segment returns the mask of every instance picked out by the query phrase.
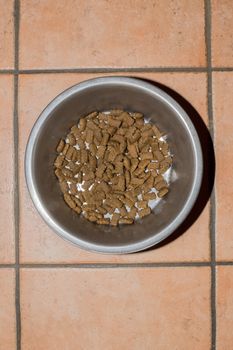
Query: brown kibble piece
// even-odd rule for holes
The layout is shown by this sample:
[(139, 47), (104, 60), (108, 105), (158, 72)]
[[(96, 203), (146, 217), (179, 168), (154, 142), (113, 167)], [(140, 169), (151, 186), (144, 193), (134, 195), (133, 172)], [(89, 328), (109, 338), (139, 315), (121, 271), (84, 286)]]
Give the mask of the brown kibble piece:
[(152, 129), (153, 128), (150, 128), (148, 129), (144, 131), (143, 130), (142, 137), (149, 138), (151, 135), (152, 137), (154, 133)]
[(149, 206), (148, 208), (140, 210), (138, 213), (140, 218), (142, 218), (150, 214), (151, 213), (151, 209)]
[(97, 151), (97, 148), (95, 144), (90, 144), (89, 146), (90, 152), (93, 154), (91, 155), (96, 155)]
[(114, 109), (110, 111), (111, 114), (115, 116), (118, 116), (123, 113), (123, 110), (119, 109)]
[(67, 203), (70, 208), (72, 208), (72, 209), (76, 207), (76, 203), (75, 202), (72, 198), (71, 195), (70, 195), (67, 193), (64, 194), (64, 199), (66, 203)]
[(65, 145), (65, 142), (62, 138), (59, 142), (57, 147), (56, 150), (58, 153), (61, 153)]
[(136, 204), (138, 208), (143, 209), (147, 208), (148, 206), (148, 201), (144, 200), (142, 201), (138, 201)]
[(115, 165), (114, 173), (122, 175), (120, 174), (123, 174), (124, 170), (123, 167), (123, 163), (121, 162), (116, 162)]
[(123, 192), (126, 198), (130, 199), (130, 200), (135, 202), (137, 199), (136, 195), (135, 195), (134, 191), (125, 191), (127, 192)]
[(88, 159), (88, 151), (86, 149), (82, 149), (84, 150), (81, 150), (81, 161), (83, 164), (87, 163)]
[(141, 136), (141, 134), (139, 130), (136, 130), (133, 134), (133, 136), (132, 134), (129, 138), (130, 143), (136, 143), (134, 142), (138, 141)]
[(130, 186), (129, 185), (131, 180), (130, 173), (127, 169), (125, 172), (125, 175), (126, 187)]
[(80, 190), (77, 194), (78, 200), (79, 198), (82, 203), (86, 200), (85, 199), (83, 195), (83, 192), (81, 191)]
[(115, 210), (114, 207), (112, 207), (104, 203), (103, 206), (104, 209), (106, 209), (106, 211), (110, 214), (114, 213)]
[(160, 164), (157, 162), (152, 162), (154, 163), (149, 163), (148, 168), (148, 170), (155, 170), (159, 168)]
[(76, 142), (78, 146), (81, 150), (84, 149), (85, 149), (85, 142), (80, 138), (75, 140), (77, 141)]
[(119, 209), (121, 216), (126, 216), (128, 213), (124, 205), (120, 208)]
[(96, 127), (93, 132), (96, 139), (100, 142), (101, 142), (102, 138), (102, 134), (101, 130), (97, 127)]
[(136, 142), (132, 144), (128, 143), (127, 147), (130, 155), (131, 155), (132, 158), (137, 158), (138, 154), (137, 142), (136, 144)]
[(144, 178), (133, 177), (132, 179), (131, 177), (131, 184), (134, 185), (139, 186), (144, 184), (145, 180)]
[(158, 193), (158, 197), (161, 198), (165, 196), (168, 192), (168, 188), (166, 187), (165, 187), (161, 189), (160, 190)]
[(159, 139), (162, 135), (158, 128), (154, 125), (153, 124), (152, 129), (153, 131), (155, 136)]
[(122, 153), (124, 153), (127, 145), (125, 141), (121, 143), (120, 144), (119, 151)]
[(85, 117), (87, 119), (91, 119), (95, 118), (98, 114), (98, 113), (99, 112), (95, 111), (93, 112), (92, 112)]
[(131, 165), (130, 159), (126, 156), (125, 156), (123, 161), (124, 167), (128, 170), (130, 170), (130, 163)]
[(73, 208), (72, 209), (79, 214), (83, 211), (82, 210), (81, 207), (77, 206)]
[(105, 203), (111, 207), (115, 209), (116, 208), (120, 208), (124, 205), (123, 204), (119, 199), (112, 197), (113, 198), (106, 199)]
[(134, 118), (133, 118), (128, 114), (130, 113), (124, 112), (119, 116), (123, 122), (123, 127), (127, 127), (128, 125), (128, 127), (134, 124)]
[(168, 144), (166, 142), (160, 141), (159, 143), (159, 147), (164, 156), (168, 155), (169, 149)]
[(75, 138), (76, 138), (80, 137), (81, 133), (80, 134), (80, 130), (77, 125), (75, 125), (70, 128), (72, 129), (70, 129), (73, 134), (74, 134)]
[(151, 174), (154, 178), (158, 176), (158, 172), (155, 170), (151, 170), (150, 172)]
[(64, 156), (62, 155), (58, 155), (56, 159), (55, 158), (54, 166), (57, 168), (61, 168), (63, 164), (64, 160)]
[(134, 219), (135, 219), (137, 213), (137, 209), (134, 205), (127, 214), (129, 218)]
[(103, 215), (107, 213), (107, 210), (104, 208), (99, 206), (97, 209), (98, 212)]
[(130, 170), (132, 174), (136, 169), (139, 163), (139, 160), (137, 158), (133, 158), (132, 160), (131, 158), (131, 167)]
[(115, 127), (111, 127), (111, 125), (108, 129), (108, 133), (112, 136), (114, 135), (117, 129)]
[(141, 160), (152, 160), (153, 159), (153, 155), (152, 152), (148, 152), (144, 153), (141, 153), (140, 156)]
[(70, 146), (66, 154), (66, 159), (68, 160), (72, 160), (74, 152), (76, 151), (75, 148), (74, 148), (71, 146)]
[(93, 172), (94, 171), (96, 170), (97, 162), (96, 157), (89, 153), (89, 162), (90, 168)]
[(72, 146), (76, 144), (76, 139), (73, 133), (71, 133), (67, 135), (68, 140), (70, 145)]
[(73, 199), (75, 202), (77, 206), (81, 207), (82, 206), (82, 202), (76, 197), (73, 197)]
[(78, 123), (79, 127), (80, 132), (81, 131), (84, 131), (86, 127), (86, 119), (85, 118), (81, 118), (79, 121), (79, 125)]
[(65, 144), (65, 145), (62, 151), (62, 154), (65, 156), (70, 146), (69, 144)]
[(55, 171), (55, 174), (59, 181), (60, 182), (64, 180), (65, 178), (63, 174), (62, 173), (61, 169), (57, 168)]
[(83, 185), (82, 186), (84, 190), (88, 190), (91, 185), (92, 185), (93, 181), (92, 179), (90, 180), (85, 180)]
[(165, 187), (167, 187), (167, 185), (166, 181), (163, 180), (154, 185), (157, 191), (158, 189), (158, 191)]
[(135, 202), (131, 200), (130, 199), (125, 197), (124, 200), (124, 204), (128, 206), (130, 208), (132, 208), (134, 206)]
[(125, 189), (125, 177), (123, 176), (119, 176), (119, 179), (117, 185), (117, 190), (122, 191), (126, 190)]
[(150, 151), (151, 149), (151, 147), (149, 143), (144, 145), (142, 145), (144, 146), (140, 149), (141, 153), (146, 153)]
[(170, 167), (170, 164), (168, 163), (164, 163), (162, 166), (160, 163), (160, 167), (158, 171), (160, 174), (164, 174)]
[(113, 127), (119, 128), (121, 124), (121, 120), (120, 119), (112, 118), (114, 117), (109, 117), (108, 120), (108, 124)]
[(93, 140), (94, 135), (93, 130), (89, 129), (87, 129), (86, 137), (86, 141), (89, 145), (90, 144), (94, 141)]
[(62, 181), (61, 183), (60, 181), (60, 187), (63, 194), (68, 193), (69, 189), (69, 187), (66, 181)]
[(95, 175), (93, 171), (89, 171), (87, 172), (83, 175), (83, 179), (84, 181), (93, 180), (95, 177)]
[(106, 146), (108, 142), (110, 135), (109, 133), (105, 132), (104, 132), (102, 136), (101, 145)]
[(163, 181), (163, 176), (162, 175), (158, 175), (158, 176), (154, 178), (154, 186), (158, 183), (162, 181)]
[(125, 142), (125, 137), (123, 135), (115, 134), (112, 138), (113, 141), (116, 141), (120, 143), (120, 144)]
[(103, 158), (104, 157), (105, 149), (106, 151), (106, 146), (104, 146), (100, 145), (97, 150), (96, 156), (99, 158)]
[(143, 121), (143, 114), (139, 112), (134, 112), (131, 114), (133, 118), (138, 119), (142, 119)]
[(72, 178), (73, 177), (73, 173), (70, 169), (66, 168), (64, 168), (63, 167), (62, 172), (65, 177)]
[(79, 172), (78, 173), (76, 177), (75, 176), (77, 183), (82, 183), (83, 179), (83, 175), (81, 171)]
[(164, 157), (161, 151), (155, 151), (154, 153), (153, 151), (154, 158), (160, 162), (161, 161), (165, 158)]
[(128, 128), (119, 127), (121, 128), (117, 129), (116, 134), (118, 134), (124, 136), (127, 132)]
[(103, 225), (108, 225), (110, 222), (110, 220), (105, 218), (103, 219), (99, 219), (98, 218), (97, 223)]
[(118, 150), (114, 149), (116, 148), (111, 148), (110, 152), (109, 150), (108, 161), (113, 162), (118, 154)]
[(133, 223), (133, 219), (129, 218), (120, 218), (118, 222), (120, 223), (118, 224), (132, 224)]
[(104, 172), (106, 168), (106, 165), (105, 164), (101, 164), (96, 170), (96, 175), (99, 179), (100, 178), (102, 177)]
[(144, 123), (144, 122), (143, 118), (138, 118), (137, 120), (136, 118), (135, 125), (140, 129), (143, 127)]
[(72, 195), (76, 195), (77, 193), (77, 187), (76, 183), (71, 183), (70, 186), (70, 191)]
[(117, 226), (120, 216), (120, 214), (116, 213), (115, 212), (112, 216), (112, 218), (110, 220), (110, 224), (113, 226)]
[(152, 192), (148, 193), (147, 193), (143, 195), (143, 200), (149, 201), (147, 200), (153, 200), (157, 198), (156, 193)]

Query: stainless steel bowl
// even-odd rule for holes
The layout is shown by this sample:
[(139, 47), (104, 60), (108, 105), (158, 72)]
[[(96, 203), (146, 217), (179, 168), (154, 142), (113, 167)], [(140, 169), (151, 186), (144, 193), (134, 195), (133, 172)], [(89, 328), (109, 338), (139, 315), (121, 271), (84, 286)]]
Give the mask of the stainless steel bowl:
[[(28, 189), (35, 206), (42, 217), (50, 227), (62, 237), (85, 249), (102, 253), (119, 254), (135, 252), (152, 246), (168, 237), (184, 220), (193, 206), (200, 188), (203, 166), (202, 153), (198, 136), (190, 119), (184, 110), (172, 98), (159, 88), (138, 79), (122, 77), (104, 77), (86, 81), (69, 88), (54, 99), (43, 111), (36, 122), (31, 132), (27, 146), (25, 160), (25, 170)], [(159, 202), (150, 215), (132, 225), (125, 225), (118, 227), (111, 227), (93, 224), (70, 210), (63, 200), (59, 186), (54, 174), (53, 165), (55, 157), (55, 151), (58, 140), (65, 135), (70, 127), (76, 123), (81, 116), (95, 110), (107, 110), (117, 108), (141, 112), (161, 129), (166, 132), (171, 151), (174, 157), (170, 180), (170, 192), (164, 199)]]

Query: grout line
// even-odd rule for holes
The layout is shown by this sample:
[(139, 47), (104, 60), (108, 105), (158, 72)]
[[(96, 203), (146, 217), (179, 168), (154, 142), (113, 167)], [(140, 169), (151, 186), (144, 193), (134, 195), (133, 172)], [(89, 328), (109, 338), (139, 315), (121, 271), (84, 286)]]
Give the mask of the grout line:
[(147, 268), (176, 267), (206, 267), (210, 266), (210, 262), (173, 262), (169, 263), (165, 262), (158, 263), (160, 262), (156, 263), (75, 263), (53, 264), (37, 264), (39, 263), (32, 264), (28, 264), (26, 263), (21, 265), (22, 268), (77, 268)]
[(0, 74), (15, 74), (15, 70), (13, 69), (0, 69)]
[(220, 261), (216, 262), (216, 265), (219, 266), (233, 266), (233, 261)]
[[(215, 245), (216, 241), (215, 234), (215, 221), (216, 217), (215, 196), (215, 192), (214, 187), (210, 199), (210, 219), (209, 230), (210, 234), (211, 254), (211, 296), (210, 301), (211, 305), (211, 349), (214, 350), (216, 349), (216, 250)], [(213, 117), (212, 80), (212, 67), (211, 44), (211, 0), (205, 0), (205, 33), (206, 47), (207, 69), (207, 88), (208, 94), (207, 93), (208, 110), (209, 130), (214, 144), (214, 122)]]
[(17, 350), (20, 350), (20, 334), (21, 330), (20, 322), (21, 324), (20, 317), (20, 274), (19, 267), (20, 269), (19, 262), (19, 190), (18, 165), (18, 75), (15, 75), (14, 78), (14, 212), (15, 234), (15, 270), (16, 275), (15, 276), (16, 280), (15, 287), (16, 288), (15, 293), (16, 314), (17, 336)]
[(85, 67), (87, 68), (77, 68), (55, 69), (33, 69), (20, 70), (21, 75), (22, 74), (27, 74), (60, 73), (102, 73), (133, 72), (187, 72), (206, 72), (208, 68), (204, 67), (127, 67), (109, 68), (101, 67), (103, 68), (95, 67), (89, 68)]
[(18, 157), (18, 80), (19, 78), (18, 73), (19, 45), (19, 16), (20, 4), (19, 0), (14, 0), (14, 40), (15, 42), (14, 47), (15, 51), (14, 62), (15, 66), (14, 75), (14, 119), (13, 123), (14, 131), (14, 216), (15, 238), (15, 298), (16, 320), (16, 349), (19, 350), (21, 349), (21, 327), (20, 304), (20, 277), (19, 254), (19, 183), (18, 164), (19, 166)]
[[(209, 262), (168, 262), (146, 263), (24, 263), (20, 264), (8, 263), (0, 263), (0, 269), (9, 268), (16, 268), (17, 264), (21, 268), (39, 268), (43, 269), (52, 268), (98, 268), (118, 268), (118, 267), (122, 268), (127, 267), (125, 268), (150, 267), (154, 268), (167, 267), (211, 267), (213, 262)], [(217, 266), (233, 266), (233, 261), (216, 261), (215, 264)]]
[[(0, 69), (0, 74), (30, 74), (28, 75), (35, 74), (51, 74), (58, 73), (56, 74), (67, 73), (81, 73), (79, 74), (86, 73), (94, 73), (92, 74), (99, 73), (136, 73), (138, 72), (145, 73), (149, 72), (154, 73), (196, 73), (208, 72), (208, 67), (141, 67), (135, 68), (131, 67), (121, 68), (106, 68), (76, 68), (54, 69)], [(233, 67), (210, 67), (211, 72), (233, 72)]]
[(232, 72), (233, 71), (233, 67), (212, 67), (211, 69), (213, 73), (213, 71), (220, 72)]
[(16, 264), (6, 263), (7, 264), (1, 263), (0, 265), (0, 269), (9, 268), (15, 268), (16, 266)]

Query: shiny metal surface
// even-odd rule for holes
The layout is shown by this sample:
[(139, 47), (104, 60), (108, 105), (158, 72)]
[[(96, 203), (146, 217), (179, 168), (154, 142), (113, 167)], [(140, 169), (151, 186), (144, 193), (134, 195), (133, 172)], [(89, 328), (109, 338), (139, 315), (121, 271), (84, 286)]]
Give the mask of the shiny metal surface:
[[(193, 125), (188, 116), (180, 106), (166, 93), (150, 84), (137, 79), (122, 77), (106, 77), (89, 80), (74, 86), (65, 91), (55, 98), (43, 111), (33, 127), (28, 141), (25, 158), (25, 172), (28, 189), (35, 206), (42, 217), (52, 229), (64, 238), (85, 249), (98, 252), (114, 254), (129, 253), (139, 251), (154, 245), (168, 237), (183, 221), (191, 210), (199, 192), (203, 168), (202, 154), (199, 139)], [(53, 170), (53, 163), (56, 155), (55, 150), (58, 140), (65, 135), (70, 127), (77, 122), (81, 116), (95, 110), (108, 110), (115, 108), (119, 108), (131, 111), (141, 112), (162, 130), (166, 132), (171, 151), (174, 156), (174, 161), (171, 173), (170, 192), (154, 209), (151, 215), (131, 225), (112, 227), (97, 225), (87, 221), (69, 209), (63, 200), (60, 189)]]

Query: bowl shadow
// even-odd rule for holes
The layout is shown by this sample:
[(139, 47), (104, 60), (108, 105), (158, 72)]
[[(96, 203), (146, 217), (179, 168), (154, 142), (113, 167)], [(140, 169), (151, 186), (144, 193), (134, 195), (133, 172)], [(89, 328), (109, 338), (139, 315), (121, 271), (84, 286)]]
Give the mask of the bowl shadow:
[(213, 144), (211, 136), (207, 127), (199, 114), (196, 110), (185, 98), (175, 91), (169, 87), (160, 83), (147, 79), (140, 79), (153, 85), (161, 89), (169, 95), (183, 108), (190, 118), (194, 125), (198, 134), (200, 141), (203, 157), (203, 175), (199, 193), (196, 201), (192, 209), (184, 221), (170, 236), (160, 243), (143, 251), (155, 250), (166, 245), (170, 243), (179, 237), (187, 231), (194, 223), (198, 218), (204, 209), (211, 195), (212, 190), (214, 185), (215, 173), (215, 156)]

